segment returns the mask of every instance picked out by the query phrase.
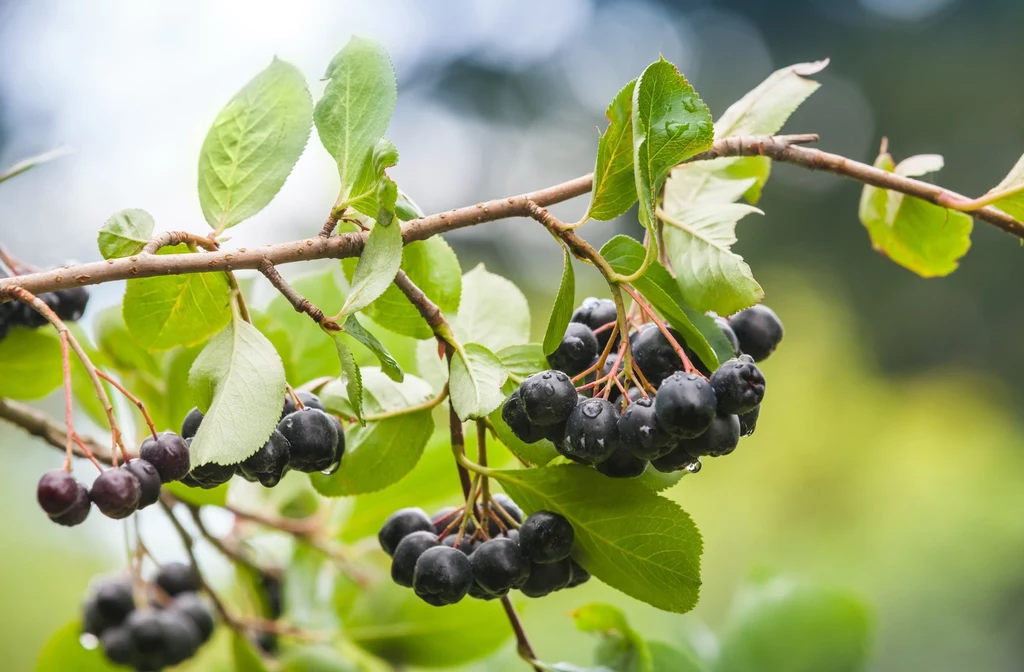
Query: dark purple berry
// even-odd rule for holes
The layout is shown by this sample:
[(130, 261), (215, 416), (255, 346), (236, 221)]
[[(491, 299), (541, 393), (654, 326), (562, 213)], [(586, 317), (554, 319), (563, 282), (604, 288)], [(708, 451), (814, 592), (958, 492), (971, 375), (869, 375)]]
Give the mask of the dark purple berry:
[(152, 464), (156, 469), (163, 483), (179, 480), (190, 472), (189, 447), (184, 438), (172, 432), (162, 432), (155, 438), (149, 437), (142, 442), (139, 456)]
[(146, 460), (140, 458), (129, 461), (122, 467), (128, 471), (137, 478), (140, 484), (140, 496), (138, 508), (143, 509), (157, 502), (161, 491), (161, 480), (159, 474), (154, 466)]
[(290, 468), (307, 473), (320, 472), (326, 470), (334, 464), (337, 453), (339, 438), (337, 428), (329, 415), (323, 411), (313, 408), (307, 408), (285, 415), (276, 428), (290, 444)]
[[(470, 533), (466, 533), (458, 543), (458, 549), (468, 556), (474, 553), (481, 544), (481, 540), (473, 539)], [(459, 536), (455, 533), (451, 533), (444, 537), (441, 543), (446, 546), (456, 548), (456, 541)]]
[(696, 438), (682, 440), (679, 445), (685, 449), (692, 457), (710, 456), (714, 457), (727, 455), (737, 447), (740, 436), (740, 423), (737, 415), (717, 415), (705, 433)]
[(591, 577), (590, 573), (586, 570), (574, 560), (570, 558), (571, 570), (571, 577), (566, 587), (567, 588), (572, 588), (587, 582)]
[(458, 550), (444, 546), (436, 546), (425, 551), (416, 562), (413, 578), (413, 587), (416, 594), (427, 603), (437, 607), (459, 602), (468, 592), (474, 582), (470, 559)]
[(90, 499), (104, 515), (114, 519), (122, 519), (128, 517), (138, 509), (141, 493), (141, 485), (138, 479), (129, 471), (122, 469), (111, 469), (102, 473), (94, 482), (90, 491)]
[(115, 664), (130, 667), (135, 667), (139, 657), (128, 627), (115, 627), (105, 631), (100, 638), (100, 646), (107, 659)]
[(237, 465), (222, 465), (210, 462), (193, 468), (189, 474), (190, 478), (202, 489), (212, 489), (220, 486), (229, 481), (237, 471)]
[(578, 397), (575, 387), (567, 374), (560, 371), (549, 370), (540, 372), (527, 377), (520, 386), (519, 393), (523, 408), (527, 417), (532, 424), (539, 427), (546, 427), (565, 422), (576, 405)]
[(605, 399), (587, 399), (576, 406), (570, 414), (566, 427), (564, 441), (556, 446), (561, 454), (582, 463), (595, 464), (608, 459), (620, 445), (617, 428), (618, 414), (614, 405)]
[(572, 578), (572, 565), (569, 557), (555, 562), (545, 564), (531, 563), (529, 580), (520, 588), (522, 593), (528, 597), (535, 598), (543, 597), (555, 591), (567, 587)]
[[(656, 325), (648, 323), (644, 325), (631, 336), (631, 347), (635, 363), (653, 386), (658, 387), (664, 379), (673, 373), (683, 369), (682, 362), (678, 354), (662, 332)], [(670, 328), (669, 332), (678, 343), (682, 344), (682, 338), (676, 331)]]
[(751, 411), (761, 403), (765, 393), (765, 377), (749, 357), (744, 355), (743, 357), (726, 361), (715, 371), (710, 380), (711, 385), (714, 390), (717, 403), (717, 412), (721, 414), (743, 414)]
[[(315, 394), (310, 392), (301, 391), (296, 393), (304, 408), (311, 408), (323, 411), (326, 413), (326, 409), (319, 397)], [(290, 394), (286, 394), (281, 415), (281, 419), (299, 409), (296, 405), (294, 400)]]
[(697, 375), (678, 372), (663, 381), (655, 397), (655, 411), (658, 425), (674, 437), (683, 438), (692, 438), (700, 435), (709, 427), (716, 412), (716, 400), (714, 391), (709, 382)]
[(389, 556), (393, 555), (399, 543), (408, 535), (417, 531), (435, 532), (434, 524), (423, 510), (417, 507), (411, 507), (398, 510), (386, 520), (378, 534), (378, 540), (382, 548)]
[(587, 297), (571, 316), (571, 322), (578, 322), (584, 324), (595, 332), (602, 327), (606, 328), (600, 333), (595, 334), (598, 342), (598, 354), (604, 350), (609, 340), (611, 333), (611, 324), (615, 322), (617, 318), (615, 303), (610, 299), (601, 299), (594, 297)]
[(175, 562), (162, 565), (154, 578), (154, 582), (166, 593), (171, 597), (175, 597), (184, 593), (197, 592), (202, 587), (199, 578), (191, 565)]
[(203, 641), (200, 632), (189, 616), (177, 610), (172, 607), (160, 612), (165, 638), (167, 644), (165, 660), (170, 667), (182, 663), (195, 655)]
[(60, 319), (66, 322), (74, 322), (79, 320), (83, 315), (90, 297), (89, 291), (84, 287), (72, 287), (72, 288), (56, 291), (57, 304), (55, 311)]
[(750, 436), (754, 433), (759, 415), (760, 409), (759, 405), (752, 410), (738, 416), (740, 427), (740, 433), (742, 437)]
[(83, 485), (78, 483), (75, 502), (66, 512), (57, 516), (50, 516), (51, 520), (60, 525), (69, 527), (78, 525), (85, 521), (91, 509), (91, 500), (89, 494), (89, 490)]
[(621, 446), (637, 458), (644, 460), (654, 459), (668, 453), (674, 446), (675, 440), (658, 425), (654, 406), (655, 402), (654, 398), (642, 398), (627, 406), (616, 422)]
[(520, 390), (518, 387), (506, 400), (502, 407), (502, 419), (519, 440), (529, 444), (537, 442), (545, 438), (544, 428), (533, 425), (527, 417), (520, 398)]
[(756, 361), (761, 361), (771, 355), (783, 338), (784, 332), (783, 325), (776, 314), (766, 306), (759, 304), (737, 313), (730, 318), (729, 324), (738, 339), (741, 351), (750, 356)]
[(215, 622), (212, 611), (196, 593), (184, 593), (176, 597), (171, 607), (189, 618), (198, 631), (201, 641), (205, 643), (213, 633)]
[(238, 470), (242, 476), (248, 480), (261, 483), (264, 487), (273, 487), (277, 485), (288, 469), (290, 457), (290, 445), (281, 433), (275, 429), (266, 443), (256, 453), (245, 460), (239, 465)]
[(193, 438), (196, 434), (205, 415), (195, 407), (188, 412), (183, 421), (180, 436), (185, 439)]
[(528, 517), (519, 530), (519, 544), (523, 552), (532, 562), (540, 564), (554, 563), (569, 557), (574, 543), (574, 530), (570, 522), (564, 517), (556, 513), (542, 510), (534, 513)]
[(418, 559), (425, 551), (439, 545), (439, 541), (437, 535), (431, 532), (421, 531), (416, 531), (404, 537), (395, 549), (391, 567), (391, 577), (396, 584), (407, 587), (412, 587), (414, 570)]
[(596, 470), (603, 475), (613, 478), (633, 478), (642, 475), (648, 466), (648, 460), (638, 458), (620, 445), (608, 459), (595, 465)]
[(45, 473), (41, 478), (37, 487), (37, 500), (44, 511), (51, 516), (59, 516), (70, 510), (75, 504), (78, 498), (78, 483), (69, 473), (62, 470), (53, 470)]
[(480, 545), (471, 556), (470, 560), (474, 578), (477, 584), (489, 593), (498, 594), (506, 592), (510, 589), (522, 586), (529, 579), (530, 562), (523, 553), (518, 544), (506, 538), (497, 538), (486, 541)]
[(598, 340), (591, 328), (584, 324), (577, 322), (570, 322), (557, 349), (547, 357), (548, 364), (555, 370), (563, 371), (571, 376), (581, 373), (590, 367), (599, 354)]

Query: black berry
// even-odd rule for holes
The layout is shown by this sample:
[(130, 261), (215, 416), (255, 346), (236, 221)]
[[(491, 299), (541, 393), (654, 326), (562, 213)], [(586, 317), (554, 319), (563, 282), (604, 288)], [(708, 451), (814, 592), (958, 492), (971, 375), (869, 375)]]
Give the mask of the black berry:
[(591, 577), (590, 573), (586, 570), (574, 560), (570, 558), (571, 570), (571, 577), (566, 587), (567, 588), (572, 588), (587, 582)]
[(682, 470), (695, 462), (698, 458), (692, 455), (687, 451), (686, 446), (690, 441), (682, 439), (672, 451), (658, 458), (651, 460), (651, 466), (663, 473), (670, 473)]
[(310, 473), (323, 471), (331, 467), (335, 460), (339, 440), (337, 428), (329, 415), (319, 409), (307, 408), (286, 415), (279, 423), (277, 429), (290, 444), (290, 465), (294, 470)]
[(212, 634), (215, 626), (214, 617), (210, 609), (196, 593), (184, 593), (177, 596), (172, 604), (172, 608), (189, 618), (199, 633), (201, 642), (206, 642)]
[(100, 638), (101, 649), (108, 660), (118, 665), (129, 666), (135, 666), (138, 653), (136, 649), (128, 627), (117, 627), (106, 630)]
[[(663, 380), (673, 373), (682, 369), (682, 362), (678, 354), (659, 328), (653, 324), (645, 324), (631, 336), (631, 348), (635, 362), (649, 382), (656, 387), (660, 385)], [(682, 342), (681, 336), (672, 329), (667, 329), (678, 344)]]
[(213, 489), (228, 482), (236, 472), (236, 465), (224, 465), (216, 464), (211, 462), (193, 468), (188, 475), (200, 488), (207, 489)]
[[(524, 518), (522, 510), (509, 496), (502, 493), (497, 493), (492, 496), (492, 500), (497, 504), (518, 523), (522, 523)], [(507, 519), (499, 512), (498, 514), (507, 525)]]
[(740, 436), (740, 424), (737, 415), (720, 415), (715, 417), (706, 432), (698, 437), (681, 441), (680, 445), (693, 457), (709, 456), (723, 456), (732, 452), (738, 444)]
[(664, 380), (659, 388), (655, 398), (655, 411), (658, 424), (671, 435), (681, 438), (690, 438), (698, 436), (707, 430), (716, 413), (716, 400), (714, 391), (709, 382), (697, 375), (678, 372)]
[(414, 570), (418, 560), (424, 552), (439, 545), (439, 541), (437, 535), (431, 532), (417, 531), (406, 536), (398, 545), (394, 552), (391, 568), (391, 577), (396, 584), (410, 588), (413, 584)]
[(519, 588), (528, 580), (530, 571), (530, 563), (516, 542), (506, 538), (495, 538), (485, 542), (478, 547), (470, 558), (474, 580), (486, 591), (493, 594), (502, 594), (513, 588)]
[(184, 593), (195, 592), (199, 590), (201, 586), (198, 577), (190, 565), (175, 562), (161, 566), (154, 578), (154, 583), (170, 596), (174, 597)]
[(290, 447), (289, 443), (280, 432), (275, 429), (266, 443), (256, 453), (245, 460), (239, 465), (238, 470), (244, 478), (251, 481), (258, 482), (265, 487), (273, 487), (277, 485), (288, 469), (290, 457)]
[(55, 311), (60, 319), (66, 322), (74, 322), (79, 320), (83, 315), (90, 297), (89, 292), (85, 287), (74, 287), (69, 289), (59, 290), (55, 292), (57, 303)]
[(139, 458), (128, 462), (123, 467), (138, 479), (140, 486), (140, 496), (138, 508), (142, 509), (151, 505), (158, 501), (161, 489), (161, 479), (155, 467), (146, 460)]
[[(20, 311), (19, 320), (21, 324), (29, 328), (34, 329), (41, 327), (47, 324), (48, 320), (27, 303), (19, 304)], [(60, 311), (59, 298), (55, 293), (47, 292), (36, 296), (40, 300), (56, 313)]]
[(179, 480), (190, 472), (189, 449), (185, 439), (172, 432), (162, 432), (156, 438), (150, 437), (144, 440), (140, 447), (140, 457), (151, 463), (156, 469), (163, 483)]
[(577, 322), (570, 322), (561, 342), (555, 352), (547, 356), (547, 360), (552, 369), (562, 371), (570, 375), (578, 374), (590, 367), (599, 354), (598, 340), (591, 328), (584, 324)]
[(102, 473), (94, 482), (90, 491), (90, 499), (104, 515), (114, 519), (122, 519), (128, 517), (138, 509), (141, 493), (141, 485), (138, 479), (129, 471), (122, 469), (111, 469)]
[(599, 463), (609, 458), (619, 446), (617, 427), (618, 416), (615, 406), (605, 399), (587, 399), (576, 406), (570, 415), (566, 426), (565, 439), (558, 447), (562, 454), (582, 463)]
[(122, 624), (135, 608), (131, 580), (119, 577), (115, 579), (107, 579), (97, 582), (88, 596), (83, 606), (83, 631), (99, 637), (108, 629)]
[(606, 476), (613, 478), (633, 478), (642, 475), (647, 468), (648, 460), (638, 458), (620, 445), (609, 458), (595, 465), (596, 470)]
[(481, 544), (480, 540), (473, 539), (470, 533), (464, 534), (461, 540), (456, 547), (456, 541), (459, 536), (455, 533), (451, 533), (444, 537), (441, 543), (446, 546), (456, 548), (468, 556), (474, 553)]
[(91, 508), (91, 500), (89, 494), (89, 490), (83, 485), (79, 483), (77, 486), (76, 498), (74, 503), (65, 513), (55, 516), (50, 516), (51, 520), (60, 525), (69, 527), (79, 525), (87, 518)]
[(569, 558), (565, 558), (556, 562), (544, 564), (532, 563), (530, 569), (530, 577), (520, 589), (522, 593), (528, 597), (535, 598), (543, 597), (553, 592), (568, 586), (572, 578), (572, 564)]
[[(311, 392), (299, 391), (297, 395), (302, 403), (304, 408), (311, 408), (320, 410), (326, 412), (326, 409), (319, 397)], [(281, 419), (299, 409), (297, 407), (294, 400), (290, 394), (286, 394), (281, 415)]]
[(564, 440), (567, 426), (567, 421), (552, 425), (544, 428), (544, 438), (552, 442), (557, 447), (561, 445)]
[(740, 427), (740, 433), (743, 437), (752, 435), (754, 433), (759, 415), (760, 409), (759, 405), (752, 410), (738, 416)]
[(734, 355), (738, 355), (741, 353), (739, 341), (734, 331), (731, 327), (727, 319), (717, 316), (714, 318), (716, 324), (721, 330), (729, 342), (732, 347), (732, 351)]
[(393, 555), (399, 543), (408, 535), (417, 531), (435, 532), (434, 525), (423, 509), (410, 507), (398, 510), (386, 520), (378, 534), (378, 539), (382, 548), (389, 556)]
[(519, 391), (523, 408), (528, 419), (535, 426), (546, 427), (565, 422), (576, 405), (578, 394), (569, 376), (562, 372), (549, 370), (533, 374), (524, 380)]
[(185, 439), (194, 438), (205, 415), (195, 407), (188, 412), (183, 421), (180, 436)]
[(756, 361), (761, 361), (771, 355), (783, 338), (784, 332), (783, 326), (777, 315), (769, 307), (762, 305), (756, 305), (732, 316), (728, 322), (738, 339), (741, 351), (745, 354), (749, 355)]
[(44, 511), (51, 516), (59, 516), (69, 511), (75, 504), (78, 498), (78, 483), (69, 473), (62, 470), (54, 470), (45, 473), (41, 478), (37, 487), (37, 500)]
[(166, 645), (165, 660), (168, 666), (177, 665), (194, 656), (202, 642), (201, 635), (190, 617), (172, 607), (158, 613), (162, 623)]
[(618, 419), (617, 428), (621, 445), (636, 457), (643, 460), (655, 459), (669, 452), (676, 443), (671, 436), (659, 426), (656, 417), (653, 398), (642, 398), (627, 406)]
[(567, 519), (556, 513), (542, 510), (534, 513), (527, 518), (520, 528), (519, 544), (524, 554), (534, 563), (545, 564), (557, 562), (569, 557), (574, 541), (574, 529)]
[(572, 314), (571, 321), (584, 324), (595, 332), (600, 328), (605, 327), (603, 332), (596, 334), (598, 345), (598, 353), (602, 352), (605, 348), (611, 335), (611, 328), (610, 324), (615, 322), (617, 318), (617, 312), (614, 302), (610, 299), (601, 299), (594, 297), (587, 297), (582, 303)]
[(759, 405), (765, 395), (765, 379), (762, 373), (747, 355), (737, 359), (731, 359), (723, 363), (709, 379), (715, 393), (718, 414), (743, 414), (751, 411)]
[(502, 407), (502, 418), (517, 438), (525, 443), (534, 443), (545, 438), (544, 428), (533, 425), (528, 418), (522, 405), (519, 387), (506, 399)]
[(452, 548), (444, 546), (436, 546), (425, 551), (416, 563), (413, 579), (413, 587), (416, 594), (427, 603), (437, 607), (459, 602), (468, 592), (474, 581), (470, 560), (466, 555)]

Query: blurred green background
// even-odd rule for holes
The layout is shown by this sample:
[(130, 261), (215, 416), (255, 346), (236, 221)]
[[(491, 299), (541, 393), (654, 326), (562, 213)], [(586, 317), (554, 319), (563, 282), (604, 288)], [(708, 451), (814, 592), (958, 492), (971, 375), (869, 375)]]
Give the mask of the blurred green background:
[[(112, 211), (145, 206), (163, 228), (203, 230), (194, 187), (198, 146), (217, 109), (275, 54), (299, 64), (318, 93), (317, 75), (351, 32), (375, 37), (390, 50), (400, 79), (400, 103), (389, 135), (403, 155), (394, 177), (428, 212), (537, 188), (590, 171), (607, 100), (660, 52), (679, 65), (716, 114), (779, 66), (830, 56), (822, 87), (793, 117), (787, 130), (822, 133), (822, 147), (870, 162), (884, 134), (897, 158), (924, 152), (943, 153), (948, 167), (935, 178), (947, 187), (975, 196), (997, 183), (1024, 149), (1024, 91), (1013, 85), (1012, 65), (1024, 59), (1024, 6), (1012, 0), (708, 1), (701, 2), (603, 1), (457, 3), (293, 3), (185, 2), (159, 7), (121, 3), (0, 0), (0, 165), (64, 142), (77, 153), (4, 185), (0, 193), (0, 239), (20, 256), (42, 265), (96, 259), (95, 230)], [(757, 433), (728, 459), (710, 461), (671, 492), (696, 521), (705, 538), (702, 602), (690, 616), (668, 616), (594, 584), (527, 605), (525, 622), (543, 658), (587, 663), (593, 640), (575, 630), (566, 612), (600, 598), (625, 608), (636, 627), (667, 641), (701, 641), (704, 624), (720, 632), (737, 586), (752, 573), (778, 571), (851, 588), (872, 605), (876, 631), (870, 670), (1009, 671), (1023, 668), (1024, 524), (1017, 512), (1024, 503), (1020, 379), (1024, 371), (1024, 314), (1011, 303), (1024, 274), (1017, 242), (981, 224), (960, 270), (947, 279), (921, 280), (874, 253), (855, 215), (859, 185), (778, 165), (760, 203), (767, 216), (741, 224), (739, 246), (788, 330), (783, 346), (764, 366), (770, 387)], [(122, 565), (125, 547), (120, 525), (96, 516), (72, 531), (49, 525), (32, 500), (37, 475), (59, 464), (56, 452), (4, 425), (0, 502), (8, 513), (0, 526), (0, 647), (8, 670), (28, 670), (48, 635), (72, 618), (90, 576)], [(518, 219), (449, 235), (466, 271), (480, 261), (517, 282), (530, 297), (539, 336), (557, 283), (561, 254), (539, 226)], [(331, 161), (314, 140), (276, 203), (235, 232), (234, 245), (286, 240), (316, 231), (335, 194)], [(632, 213), (613, 223), (588, 225), (582, 233), (597, 245), (617, 232), (638, 232)], [(170, 529), (156, 513), (144, 520), (172, 557), (178, 554)], [(122, 286), (97, 289), (90, 312), (117, 302)], [(601, 289), (596, 275), (580, 269), (578, 300)], [(577, 218), (585, 204), (575, 201), (554, 209), (568, 220)], [(60, 400), (50, 398), (40, 405), (57, 413)]]

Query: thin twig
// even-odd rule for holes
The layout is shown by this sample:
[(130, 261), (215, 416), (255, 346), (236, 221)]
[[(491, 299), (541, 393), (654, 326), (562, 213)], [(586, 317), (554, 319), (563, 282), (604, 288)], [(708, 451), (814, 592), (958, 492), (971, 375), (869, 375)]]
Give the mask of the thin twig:
[(303, 296), (283, 278), (269, 259), (265, 259), (258, 269), (268, 280), (291, 304), (296, 311), (305, 313), (317, 324), (335, 331), (340, 329), (339, 325), (326, 317), (323, 311)]
[(543, 672), (542, 668), (537, 664), (537, 657), (524, 629), (520, 618), (508, 595), (501, 597), (501, 603), (512, 627), (517, 641), (517, 650), (521, 658), (531, 665), (536, 672)]
[[(66, 427), (61, 426), (50, 418), (47, 414), (32, 407), (12, 400), (0, 398), (0, 417), (10, 423), (19, 427), (31, 435), (39, 437), (55, 448), (65, 450), (69, 433)], [(81, 457), (87, 457), (91, 453), (96, 460), (105, 464), (111, 464), (110, 453), (90, 438), (83, 439), (79, 437), (81, 442), (76, 442), (75, 455)]]
[(98, 370), (97, 373), (101, 378), (110, 384), (116, 389), (139, 409), (154, 439), (157, 439), (157, 431), (154, 423), (143, 402), (137, 397), (129, 391), (120, 383), (115, 379), (103, 372)]

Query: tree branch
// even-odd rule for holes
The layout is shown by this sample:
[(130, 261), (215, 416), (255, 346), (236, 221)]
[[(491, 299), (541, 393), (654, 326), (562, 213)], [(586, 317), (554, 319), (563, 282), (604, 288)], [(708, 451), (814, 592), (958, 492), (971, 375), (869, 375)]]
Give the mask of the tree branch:
[(328, 320), (322, 310), (305, 298), (284, 279), (269, 260), (265, 259), (258, 269), (281, 294), (289, 301), (296, 311), (306, 313), (317, 324), (335, 331), (339, 328), (335, 322)]
[[(8, 399), (0, 398), (0, 418), (19, 427), (31, 435), (39, 437), (54, 447), (60, 450), (65, 450), (67, 438), (67, 428), (57, 423), (45, 413), (25, 404)], [(106, 464), (111, 464), (111, 456), (109, 450), (102, 447), (92, 439), (85, 437), (80, 437), (95, 457), (100, 461)], [(86, 457), (85, 452), (75, 445), (74, 450), (75, 456)]]
[[(26, 274), (0, 280), (0, 301), (5, 300), (4, 291), (19, 286), (36, 294), (74, 286), (97, 284), (117, 280), (165, 275), (252, 269), (259, 269), (265, 260), (275, 265), (325, 258), (341, 258), (359, 256), (366, 242), (367, 232), (354, 232), (332, 236), (323, 236), (254, 248), (242, 248), (232, 251), (219, 250), (202, 254), (156, 255), (143, 252), (136, 256), (70, 266), (43, 272)], [(962, 195), (926, 182), (899, 176), (841, 156), (798, 145), (815, 140), (815, 135), (804, 134), (793, 136), (738, 136), (718, 140), (710, 150), (691, 158), (690, 162), (719, 158), (762, 155), (813, 170), (827, 171), (882, 188), (890, 189), (940, 205), (942, 200), (967, 201)], [(457, 229), (512, 217), (530, 216), (529, 202), (545, 207), (585, 194), (592, 188), (592, 175), (587, 175), (531, 193), (488, 201), (413, 220), (403, 225), (403, 242), (408, 243)], [(993, 207), (983, 207), (968, 213), (1024, 240), (1024, 224)]]

